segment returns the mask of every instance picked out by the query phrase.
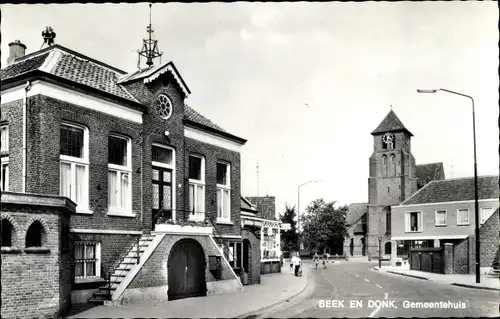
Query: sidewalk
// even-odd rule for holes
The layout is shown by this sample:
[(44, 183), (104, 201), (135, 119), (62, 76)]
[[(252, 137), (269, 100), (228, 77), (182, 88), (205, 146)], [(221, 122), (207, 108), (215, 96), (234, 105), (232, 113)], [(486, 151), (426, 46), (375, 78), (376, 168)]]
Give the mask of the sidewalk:
[(377, 265), (372, 269), (379, 271), (411, 277), (426, 280), (428, 280), (440, 283), (448, 284), (470, 288), (500, 291), (500, 283), (499, 278), (491, 277), (485, 275), (481, 275), (481, 283), (477, 284), (475, 281), (475, 274), (439, 274), (420, 271), (405, 269), (399, 267), (383, 266), (380, 270)]
[(157, 302), (118, 306), (99, 306), (67, 318), (147, 318), (228, 318), (241, 317), (264, 309), (285, 301), (301, 293), (307, 287), (307, 273), (309, 267), (305, 266), (303, 270), (303, 277), (294, 277), (289, 271), (289, 267), (282, 267), (282, 273), (262, 275), (260, 284), (245, 286), (242, 292), (214, 295), (204, 297), (190, 298), (173, 301)]

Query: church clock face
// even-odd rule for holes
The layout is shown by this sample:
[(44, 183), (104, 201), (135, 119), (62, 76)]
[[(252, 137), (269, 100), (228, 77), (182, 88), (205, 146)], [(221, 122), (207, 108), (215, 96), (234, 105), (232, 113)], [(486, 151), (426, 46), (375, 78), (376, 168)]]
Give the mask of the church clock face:
[(386, 146), (388, 148), (392, 148), (392, 147), (394, 143), (394, 135), (391, 133), (385, 133), (382, 138), (382, 140)]
[(173, 112), (173, 105), (170, 99), (164, 94), (160, 94), (157, 98), (155, 102), (155, 106), (157, 111), (162, 119), (166, 120), (170, 118)]

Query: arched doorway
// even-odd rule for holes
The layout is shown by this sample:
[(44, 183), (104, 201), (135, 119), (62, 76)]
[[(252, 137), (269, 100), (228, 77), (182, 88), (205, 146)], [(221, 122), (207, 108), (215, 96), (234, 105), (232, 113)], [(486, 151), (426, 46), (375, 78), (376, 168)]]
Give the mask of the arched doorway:
[(207, 294), (205, 269), (206, 268), (205, 255), (202, 247), (195, 239), (182, 239), (173, 246), (168, 258), (168, 299), (173, 300), (191, 297), (204, 296)]
[(251, 255), (252, 257), (251, 250), (251, 244), (249, 240), (244, 238), (243, 243), (243, 260), (242, 268), (243, 266), (243, 271), (247, 273), (248, 275), (249, 284), (251, 284), (252, 272), (252, 264)]
[(385, 255), (390, 255), (391, 253), (392, 247), (391, 242), (386, 242), (385, 245)]

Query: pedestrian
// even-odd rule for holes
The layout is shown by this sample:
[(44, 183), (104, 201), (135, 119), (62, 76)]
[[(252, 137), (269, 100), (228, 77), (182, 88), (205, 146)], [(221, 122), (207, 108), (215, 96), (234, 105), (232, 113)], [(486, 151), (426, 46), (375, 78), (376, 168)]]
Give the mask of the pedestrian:
[(290, 273), (292, 273), (293, 275), (294, 271), (294, 266), (293, 261), (295, 256), (295, 252), (292, 252), (291, 255), (292, 257), (290, 259)]
[(317, 271), (318, 267), (319, 260), (319, 256), (316, 251), (313, 257), (313, 260), (315, 264), (315, 268)]
[(297, 276), (298, 276), (299, 270), (301, 263), (300, 256), (299, 258), (299, 254), (297, 251), (296, 257), (295, 255), (292, 259), (292, 262), (294, 266), (294, 275)]
[(327, 264), (327, 257), (328, 259), (327, 254), (328, 253), (324, 253), (323, 258), (323, 268), (326, 269), (327, 267), (326, 262)]

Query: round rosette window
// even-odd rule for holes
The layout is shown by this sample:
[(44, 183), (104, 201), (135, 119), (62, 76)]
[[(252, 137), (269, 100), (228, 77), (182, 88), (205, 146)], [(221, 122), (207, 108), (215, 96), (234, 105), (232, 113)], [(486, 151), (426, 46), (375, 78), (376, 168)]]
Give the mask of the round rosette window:
[(173, 110), (173, 105), (169, 98), (166, 95), (163, 94), (159, 95), (156, 101), (156, 108), (161, 118), (166, 120), (167, 119), (171, 117)]

